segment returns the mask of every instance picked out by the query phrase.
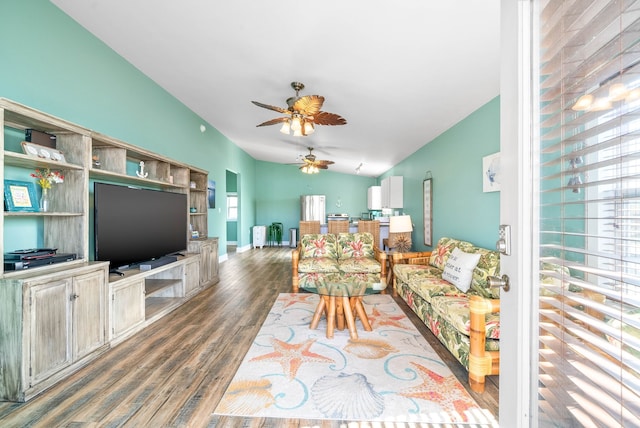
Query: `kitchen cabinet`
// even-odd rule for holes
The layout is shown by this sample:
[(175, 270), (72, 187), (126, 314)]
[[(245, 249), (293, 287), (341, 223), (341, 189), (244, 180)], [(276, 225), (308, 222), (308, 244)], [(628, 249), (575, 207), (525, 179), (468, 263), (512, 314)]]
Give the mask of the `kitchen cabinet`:
[(369, 210), (382, 210), (382, 203), (381, 186), (372, 186), (368, 188), (368, 204), (367, 206)]
[(381, 192), (382, 208), (403, 208), (403, 176), (391, 176), (381, 180)]

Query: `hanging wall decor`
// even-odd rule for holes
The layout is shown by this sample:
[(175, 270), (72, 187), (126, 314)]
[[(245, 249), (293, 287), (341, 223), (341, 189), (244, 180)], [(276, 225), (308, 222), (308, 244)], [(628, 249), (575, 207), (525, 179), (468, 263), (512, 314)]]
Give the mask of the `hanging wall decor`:
[(432, 179), (429, 172), (429, 178), (426, 178), (423, 182), (423, 214), (424, 236), (424, 245), (428, 246), (432, 246), (432, 214), (433, 216), (432, 203), (433, 200), (432, 195)]
[(500, 191), (500, 183), (501, 179), (500, 168), (500, 152), (483, 157), (483, 192), (489, 192)]

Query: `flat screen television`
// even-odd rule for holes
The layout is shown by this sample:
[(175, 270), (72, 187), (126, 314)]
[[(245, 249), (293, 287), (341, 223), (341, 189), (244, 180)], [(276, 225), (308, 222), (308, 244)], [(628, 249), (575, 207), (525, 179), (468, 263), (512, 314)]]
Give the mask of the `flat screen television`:
[(95, 261), (110, 261), (110, 269), (114, 270), (169, 255), (185, 251), (187, 247), (188, 217), (187, 194), (169, 192), (102, 183), (94, 183), (94, 205)]

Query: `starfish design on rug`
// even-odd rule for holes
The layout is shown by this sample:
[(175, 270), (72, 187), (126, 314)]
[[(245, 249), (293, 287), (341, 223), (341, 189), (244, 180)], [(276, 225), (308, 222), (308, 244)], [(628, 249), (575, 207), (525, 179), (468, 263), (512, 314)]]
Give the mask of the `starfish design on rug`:
[(303, 303), (316, 304), (316, 302), (309, 302), (309, 299), (315, 299), (316, 295), (312, 294), (296, 293), (292, 293), (283, 298), (278, 298), (284, 302), (284, 309), (297, 303)]
[(259, 361), (267, 361), (278, 362), (282, 367), (285, 374), (291, 379), (295, 379), (298, 369), (305, 363), (334, 363), (335, 360), (310, 351), (310, 347), (315, 343), (315, 339), (310, 339), (298, 344), (293, 344), (285, 342), (272, 337), (271, 341), (274, 351), (269, 353), (252, 358), (250, 362)]
[(467, 397), (467, 392), (454, 375), (446, 376), (442, 376), (415, 362), (410, 363), (417, 371), (418, 375), (423, 379), (420, 385), (402, 390), (397, 394), (411, 398), (416, 398), (436, 402), (441, 406), (443, 411), (459, 416), (465, 421), (468, 421), (464, 411), (478, 406), (470, 397)]
[(404, 329), (408, 329), (401, 321), (407, 317), (403, 314), (396, 315), (392, 315), (384, 312), (380, 312), (375, 306), (371, 313), (368, 317), (371, 325), (376, 327), (385, 326), (390, 326)]

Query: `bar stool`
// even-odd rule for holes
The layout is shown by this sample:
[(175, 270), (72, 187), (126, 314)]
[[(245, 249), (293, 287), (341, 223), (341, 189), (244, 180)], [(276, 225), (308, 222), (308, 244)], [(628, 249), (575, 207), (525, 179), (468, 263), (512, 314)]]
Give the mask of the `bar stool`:
[(274, 245), (282, 246), (283, 224), (278, 222), (273, 222), (268, 228), (268, 238), (269, 246), (276, 246)]

